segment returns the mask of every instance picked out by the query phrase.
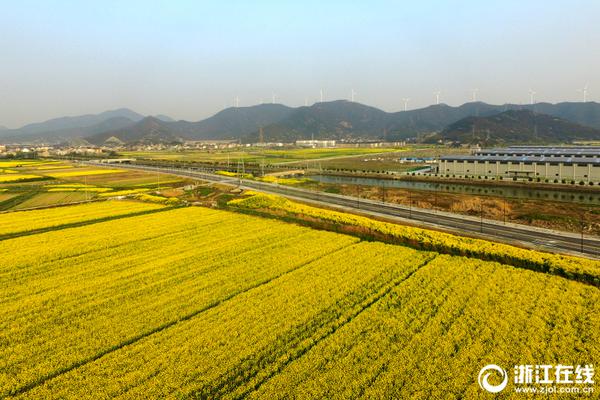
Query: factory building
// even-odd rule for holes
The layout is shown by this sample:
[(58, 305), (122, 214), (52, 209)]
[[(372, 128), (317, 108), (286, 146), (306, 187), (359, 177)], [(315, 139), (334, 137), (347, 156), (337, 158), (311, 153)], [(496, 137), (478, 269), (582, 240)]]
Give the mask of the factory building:
[(578, 147), (572, 146), (559, 147), (551, 146), (513, 146), (504, 148), (477, 149), (472, 153), (475, 155), (509, 156), (536, 156), (540, 157), (545, 156), (595, 158), (600, 157), (600, 146), (582, 146)]
[(538, 181), (542, 182), (600, 184), (600, 148), (584, 147), (586, 148), (513, 147), (500, 149), (478, 150), (474, 155), (464, 156), (443, 156), (438, 160), (436, 172), (444, 176), (484, 178), (486, 177), (506, 179)]
[(332, 148), (336, 146), (336, 141), (334, 140), (296, 140), (295, 145), (300, 147), (319, 148)]

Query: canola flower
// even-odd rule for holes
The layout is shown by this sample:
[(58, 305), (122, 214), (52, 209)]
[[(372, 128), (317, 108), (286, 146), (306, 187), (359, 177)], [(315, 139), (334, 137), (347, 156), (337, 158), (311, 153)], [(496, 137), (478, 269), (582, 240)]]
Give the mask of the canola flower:
[[(306, 264), (358, 242), (356, 238), (302, 228), (292, 225), (208, 209), (193, 207), (172, 210), (17, 238), (0, 242), (0, 298), (5, 300), (0, 305), (3, 328), (0, 337), (7, 346), (0, 346), (0, 356), (4, 366), (0, 371), (0, 397), (55, 371), (118, 346), (140, 335), (203, 309), (302, 267)], [(316, 249), (309, 244), (324, 242)]]
[(481, 366), (491, 363), (506, 365), (547, 362), (557, 359), (576, 364), (599, 358), (600, 294), (596, 287), (493, 262), (412, 249), (408, 247), (361, 240), (355, 237), (237, 213), (189, 206), (0, 241), (0, 360), (0, 397), (40, 399), (85, 398), (390, 398), (472, 398), (482, 395), (475, 379)]
[[(214, 173), (216, 174), (224, 176), (232, 177), (236, 177), (236, 178), (240, 177), (240, 174), (235, 172), (226, 171), (222, 170), (219, 170)], [(253, 175), (249, 173), (243, 173), (245, 174), (241, 174), (242, 179), (252, 179), (253, 177)]]
[(73, 223), (89, 221), (101, 218), (123, 215), (158, 209), (160, 206), (132, 201), (104, 201), (85, 204), (28, 211), (18, 211), (0, 214), (0, 235), (15, 234), (42, 229), (50, 228)]
[(311, 179), (305, 178), (284, 178), (272, 176), (265, 176), (263, 177), (255, 179), (257, 180), (269, 183), (275, 183), (285, 185), (295, 185), (304, 183), (311, 182)]
[(171, 197), (169, 198), (160, 196), (152, 195), (145, 193), (139, 193), (134, 195), (134, 197), (139, 200), (152, 203), (156, 203), (170, 205), (176, 205), (180, 203), (179, 199), (175, 197)]
[(294, 202), (278, 196), (265, 194), (258, 194), (245, 198), (231, 200), (228, 204), (235, 207), (252, 210), (269, 209), (283, 212), (290, 216), (300, 218), (309, 217), (340, 226), (352, 226), (366, 229), (372, 232), (389, 236), (401, 242), (417, 248), (502, 262), (508, 264), (556, 274), (565, 277), (585, 281), (600, 287), (600, 262), (593, 260), (557, 254), (546, 253), (483, 240), (464, 237), (418, 228), (383, 222), (360, 216), (317, 208)]
[(596, 333), (600, 328), (600, 292), (593, 287), (555, 277), (484, 261), (443, 255), (416, 271), (413, 276), (393, 289), (388, 295), (312, 348), (262, 384), (256, 391), (247, 393), (250, 399), (283, 399), (296, 397), (323, 398), (334, 392), (336, 398), (348, 399), (363, 398), (399, 398), (414, 399), (449, 398), (481, 398), (482, 392), (476, 381), (480, 368), (491, 363), (507, 366), (522, 364), (538, 365), (541, 359), (568, 359), (571, 364), (586, 364), (600, 356), (600, 343)]
[(45, 179), (45, 177), (36, 175), (28, 174), (9, 174), (5, 175), (0, 175), (0, 183), (9, 183), (22, 182), (40, 180)]
[(9, 161), (5, 160), (1, 160), (3, 161), (0, 161), (0, 168), (4, 168), (25, 167), (34, 165), (38, 165), (51, 164), (54, 162), (37, 161), (27, 160), (28, 161), (22, 160), (13, 160)]
[(85, 169), (77, 169), (73, 171), (59, 172), (52, 172), (45, 175), (55, 178), (76, 177), (81, 176), (90, 176), (97, 175), (110, 174), (123, 173), (128, 171), (117, 169), (91, 169), (93, 170)]

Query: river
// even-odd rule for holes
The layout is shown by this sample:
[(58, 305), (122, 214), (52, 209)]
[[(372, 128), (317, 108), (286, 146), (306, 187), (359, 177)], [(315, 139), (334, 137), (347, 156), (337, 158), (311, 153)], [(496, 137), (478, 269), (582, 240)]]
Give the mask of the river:
[(600, 205), (600, 191), (596, 192), (578, 191), (575, 186), (571, 190), (565, 191), (561, 190), (487, 185), (474, 185), (450, 183), (382, 179), (365, 177), (360, 177), (325, 175), (310, 175), (309, 178), (323, 183), (342, 184), (348, 184), (394, 188), (444, 192), (462, 194), (483, 195), (524, 199), (546, 200), (568, 202), (574, 202), (587, 204)]

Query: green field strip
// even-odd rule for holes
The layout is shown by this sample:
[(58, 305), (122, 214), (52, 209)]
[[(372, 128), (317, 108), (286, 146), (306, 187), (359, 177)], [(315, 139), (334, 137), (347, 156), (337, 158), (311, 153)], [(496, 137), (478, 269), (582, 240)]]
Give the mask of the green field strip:
[(20, 194), (4, 201), (0, 203), (0, 211), (4, 211), (9, 210), (14, 207), (23, 202), (30, 199), (36, 195), (41, 192), (34, 190), (33, 191), (29, 191), (25, 193)]

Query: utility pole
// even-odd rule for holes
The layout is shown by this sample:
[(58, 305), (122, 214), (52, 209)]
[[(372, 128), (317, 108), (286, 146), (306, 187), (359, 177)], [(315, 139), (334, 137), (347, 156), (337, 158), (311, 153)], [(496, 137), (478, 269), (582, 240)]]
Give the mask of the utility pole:
[(480, 199), (480, 232), (483, 233), (483, 201), (484, 200)]
[(385, 203), (385, 183), (386, 182), (382, 181), (382, 188), (381, 186), (382, 192), (382, 203)]
[(505, 226), (506, 224), (506, 210), (507, 202), (505, 197), (503, 200), (503, 220)]
[(437, 196), (438, 192), (439, 184), (436, 184), (434, 191), (434, 212), (436, 212), (437, 206)]
[(357, 208), (360, 208), (360, 185), (358, 185), (356, 186), (357, 190)]
[(409, 191), (409, 218), (412, 218), (412, 192)]
[(584, 216), (584, 212), (582, 211), (580, 218), (582, 219), (580, 221), (581, 225), (581, 253), (584, 253)]

